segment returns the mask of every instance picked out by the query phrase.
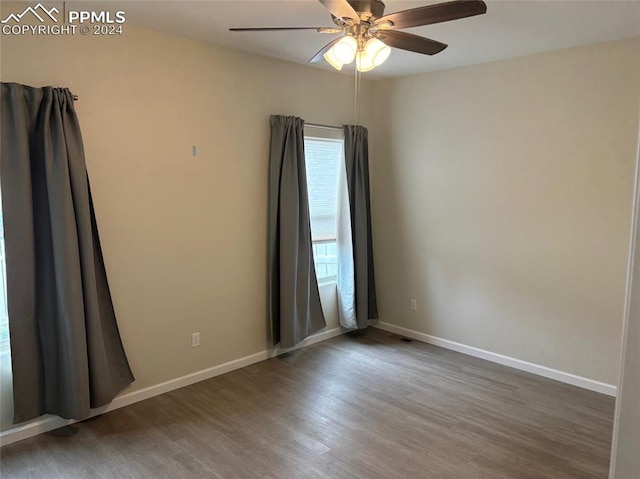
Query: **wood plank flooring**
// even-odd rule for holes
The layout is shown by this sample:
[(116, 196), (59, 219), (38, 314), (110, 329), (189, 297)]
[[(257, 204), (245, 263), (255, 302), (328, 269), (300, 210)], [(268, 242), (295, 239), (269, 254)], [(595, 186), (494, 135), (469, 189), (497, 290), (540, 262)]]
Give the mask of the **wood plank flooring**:
[(398, 336), (372, 328), (366, 335), (346, 335), (135, 404), (66, 428), (6, 446), (1, 451), (1, 478), (270, 478), (336, 478), (568, 479), (607, 478), (614, 407), (612, 398), (416, 341), (403, 343)]

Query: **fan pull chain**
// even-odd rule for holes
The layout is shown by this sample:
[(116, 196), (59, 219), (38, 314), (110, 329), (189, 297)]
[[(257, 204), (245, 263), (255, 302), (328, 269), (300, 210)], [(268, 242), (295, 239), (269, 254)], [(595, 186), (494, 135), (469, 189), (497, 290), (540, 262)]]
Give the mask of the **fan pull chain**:
[(360, 96), (361, 78), (361, 73), (356, 67), (355, 74), (355, 80), (354, 103), (354, 124), (358, 125), (360, 121), (360, 104), (359, 100)]

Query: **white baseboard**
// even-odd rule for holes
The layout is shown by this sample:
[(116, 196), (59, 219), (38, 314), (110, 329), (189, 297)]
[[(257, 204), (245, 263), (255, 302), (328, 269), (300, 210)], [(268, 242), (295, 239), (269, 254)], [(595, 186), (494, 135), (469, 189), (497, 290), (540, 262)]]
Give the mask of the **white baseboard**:
[[(159, 395), (254, 364), (267, 359), (344, 334), (348, 331), (339, 327), (314, 334), (293, 348), (283, 349), (277, 347), (250, 355), (199, 371), (146, 388), (123, 394), (117, 397), (109, 404), (103, 407), (91, 410), (92, 417)], [(72, 419), (67, 420), (54, 415), (46, 415), (42, 417), (8, 430), (0, 432), (0, 447), (78, 422)]]
[(430, 335), (384, 322), (377, 322), (373, 327), (427, 343), (500, 364), (572, 385), (611, 396), (615, 397), (617, 390), (616, 386), (576, 375), (544, 366), (488, 351)]

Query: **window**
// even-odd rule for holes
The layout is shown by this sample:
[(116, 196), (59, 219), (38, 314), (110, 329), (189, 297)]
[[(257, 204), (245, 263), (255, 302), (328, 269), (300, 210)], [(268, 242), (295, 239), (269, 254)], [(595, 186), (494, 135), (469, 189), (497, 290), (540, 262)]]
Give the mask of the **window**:
[(9, 332), (7, 306), (6, 295), (6, 280), (5, 259), (4, 236), (3, 222), (1, 206), (1, 201), (0, 204), (0, 352), (9, 349)]
[(305, 152), (306, 168), (314, 259), (318, 281), (323, 283), (335, 281), (337, 273), (336, 221), (339, 172), (343, 153), (343, 140), (335, 137), (337, 133), (341, 136), (341, 132), (330, 132), (334, 134), (334, 138), (330, 138), (326, 131), (315, 133), (316, 128), (305, 128)]
[(0, 419), (3, 424), (11, 424), (13, 417), (13, 385), (12, 366), (9, 339), (9, 330), (7, 309), (6, 286), (7, 286), (5, 264), (4, 230), (3, 227), (2, 204), (0, 199)]

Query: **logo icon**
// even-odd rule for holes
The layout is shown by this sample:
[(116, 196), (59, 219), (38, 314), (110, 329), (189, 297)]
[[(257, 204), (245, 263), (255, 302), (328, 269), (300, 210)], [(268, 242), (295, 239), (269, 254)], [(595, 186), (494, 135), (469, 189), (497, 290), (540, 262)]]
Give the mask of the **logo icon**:
[(7, 16), (8, 17), (0, 22), (0, 23), (5, 24), (12, 20), (17, 23), (20, 23), (23, 17), (29, 13), (36, 17), (41, 23), (45, 22), (44, 14), (52, 20), (57, 23), (57, 18), (53, 15), (59, 13), (59, 11), (55, 6), (48, 10), (40, 2), (34, 7), (28, 6), (22, 13), (18, 14), (13, 13)]

